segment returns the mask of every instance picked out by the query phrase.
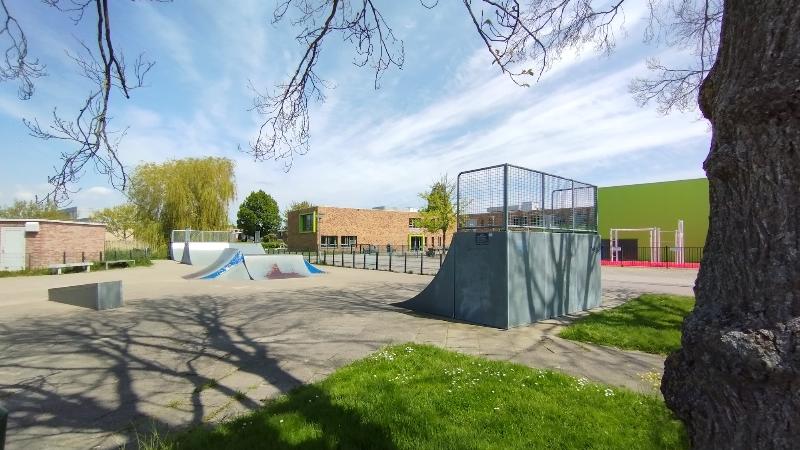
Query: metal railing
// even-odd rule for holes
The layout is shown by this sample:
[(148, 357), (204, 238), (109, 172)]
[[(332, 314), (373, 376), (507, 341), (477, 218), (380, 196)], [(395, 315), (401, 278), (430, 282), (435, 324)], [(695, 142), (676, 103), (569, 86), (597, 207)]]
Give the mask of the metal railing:
[(189, 242), (238, 242), (241, 233), (237, 231), (220, 231), (190, 230), (172, 230), (170, 238), (170, 242), (179, 243), (186, 242), (188, 236)]
[(623, 247), (619, 249), (618, 258), (620, 260), (612, 261), (610, 255), (610, 250), (608, 245), (601, 246), (601, 264), (608, 266), (631, 267), (651, 267), (674, 268), (699, 268), (701, 262), (703, 257), (703, 247), (685, 247), (679, 248), (667, 246), (659, 247), (643, 247), (629, 248)]
[(267, 254), (290, 254), (301, 255), (310, 263), (319, 265), (370, 270), (380, 270), (401, 273), (435, 275), (441, 267), (446, 256), (445, 252), (434, 254), (430, 256), (423, 252), (380, 252), (366, 253), (334, 251), (323, 249), (316, 251), (291, 251), (279, 249), (267, 250)]
[(458, 231), (502, 231), (531, 230), (569, 232), (597, 232), (597, 186), (509, 164), (504, 164), (459, 173), (457, 181)]

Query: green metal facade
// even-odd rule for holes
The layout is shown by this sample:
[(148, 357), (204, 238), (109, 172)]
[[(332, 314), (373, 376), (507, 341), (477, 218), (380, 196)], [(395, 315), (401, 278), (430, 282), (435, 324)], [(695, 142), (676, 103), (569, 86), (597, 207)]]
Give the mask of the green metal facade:
[[(704, 178), (608, 187), (599, 187), (598, 192), (599, 222), (599, 233), (603, 239), (609, 239), (609, 228), (642, 228), (659, 227), (664, 231), (675, 230), (679, 219), (684, 220), (685, 234), (684, 243), (685, 247), (700, 247), (704, 246), (708, 228), (709, 206), (708, 180)], [(646, 245), (647, 233), (643, 232), (639, 233), (632, 232), (619, 235), (622, 238), (638, 238), (641, 245)]]

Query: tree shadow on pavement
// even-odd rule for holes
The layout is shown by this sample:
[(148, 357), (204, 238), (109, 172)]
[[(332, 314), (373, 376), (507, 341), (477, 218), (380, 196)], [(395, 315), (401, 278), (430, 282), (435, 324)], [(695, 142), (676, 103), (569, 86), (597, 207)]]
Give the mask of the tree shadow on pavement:
[[(327, 337), (313, 334), (315, 318), (339, 314), (362, 315), (398, 310), (387, 304), (408, 286), (394, 286), (354, 286), (343, 290), (311, 289), (299, 295), (296, 291), (248, 292), (242, 295), (169, 297), (130, 302), (125, 308), (98, 312), (76, 308), (75, 312), (58, 317), (30, 318), (0, 325), (0, 401), (10, 411), (7, 436), (8, 448), (32, 448), (116, 446), (147, 428), (167, 429), (223, 418), (216, 413), (233, 404), (239, 411), (260, 408), (259, 385), (267, 397), (290, 391), (308, 380), (308, 374), (321, 369), (293, 343), (322, 342)], [(353, 341), (345, 337), (331, 345), (346, 347)], [(363, 346), (379, 347), (381, 342), (369, 342)], [(361, 423), (360, 418), (351, 418), (354, 425)]]

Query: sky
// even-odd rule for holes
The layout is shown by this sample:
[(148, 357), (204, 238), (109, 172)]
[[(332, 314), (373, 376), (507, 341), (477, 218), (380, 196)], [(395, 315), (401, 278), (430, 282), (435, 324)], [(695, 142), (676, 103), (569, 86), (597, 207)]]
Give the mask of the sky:
[[(283, 161), (256, 162), (245, 152), (260, 122), (252, 108), (252, 86), (265, 91), (284, 80), (297, 64), (303, 49), (293, 37), (299, 32), (289, 22), (271, 23), (275, 1), (249, 0), (228, 1), (197, 0), (171, 2), (111, 2), (111, 13), (115, 45), (131, 58), (142, 52), (157, 62), (142, 88), (128, 100), (117, 94), (113, 100), (111, 129), (129, 128), (120, 146), (120, 156), (129, 170), (141, 163), (188, 157), (219, 156), (235, 160), (237, 196), (229, 215), (235, 217), (237, 206), (251, 191), (261, 189), (272, 195), (282, 208), (294, 201), (341, 207), (420, 207), (422, 202), (418, 194), (443, 175), (506, 162), (603, 186), (703, 177), (702, 163), (709, 149), (710, 129), (697, 110), (661, 116), (654, 105), (637, 106), (627, 88), (633, 78), (648, 75), (645, 63), (650, 56), (678, 64), (690, 57), (685, 51), (643, 43), (644, 1), (625, 10), (622, 26), (616, 30), (617, 44), (612, 55), (600, 55), (588, 48), (566, 53), (538, 82), (525, 89), (514, 84), (494, 66), (459, 1), (443, 0), (431, 11), (414, 1), (378, 1), (388, 22), (405, 46), (405, 65), (384, 74), (376, 91), (373, 71), (353, 65), (354, 48), (335, 34), (328, 39), (317, 72), (334, 87), (326, 92), (326, 101), (311, 106), (311, 141), (308, 153), (294, 157), (288, 172)], [(93, 16), (75, 26), (68, 16), (37, 1), (6, 0), (29, 37), (29, 52), (47, 66), (48, 76), (36, 81), (36, 93), (29, 101), (18, 100), (14, 81), (0, 84), (0, 205), (43, 195), (66, 144), (30, 137), (21, 119), (48, 120), (54, 108), (71, 117), (91, 87), (65, 53), (79, 48), (79, 40), (91, 40)], [(89, 169), (83, 175), (69, 204), (88, 211), (123, 203), (125, 197), (110, 186), (106, 178)]]

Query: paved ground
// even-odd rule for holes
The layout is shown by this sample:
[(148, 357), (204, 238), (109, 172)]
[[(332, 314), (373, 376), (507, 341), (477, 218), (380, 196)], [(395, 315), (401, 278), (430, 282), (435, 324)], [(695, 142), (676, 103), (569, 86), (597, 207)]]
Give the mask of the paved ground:
[[(320, 380), (339, 367), (364, 356), (386, 343), (426, 342), (472, 354), (560, 370), (599, 381), (642, 390), (649, 389), (639, 375), (663, 368), (662, 357), (569, 342), (553, 336), (568, 318), (505, 331), (418, 316), (390, 305), (413, 296), (433, 279), (429, 276), (335, 268), (322, 277), (254, 282), (189, 281), (179, 278), (193, 268), (161, 261), (154, 266), (85, 274), (0, 279), (0, 401), (10, 410), (7, 449), (116, 447), (129, 440), (133, 430), (223, 420), (303, 383)], [(641, 292), (690, 293), (696, 271), (630, 268), (603, 268), (605, 306)], [(126, 307), (116, 310), (97, 312), (46, 301), (48, 288), (102, 280), (123, 280)]]

